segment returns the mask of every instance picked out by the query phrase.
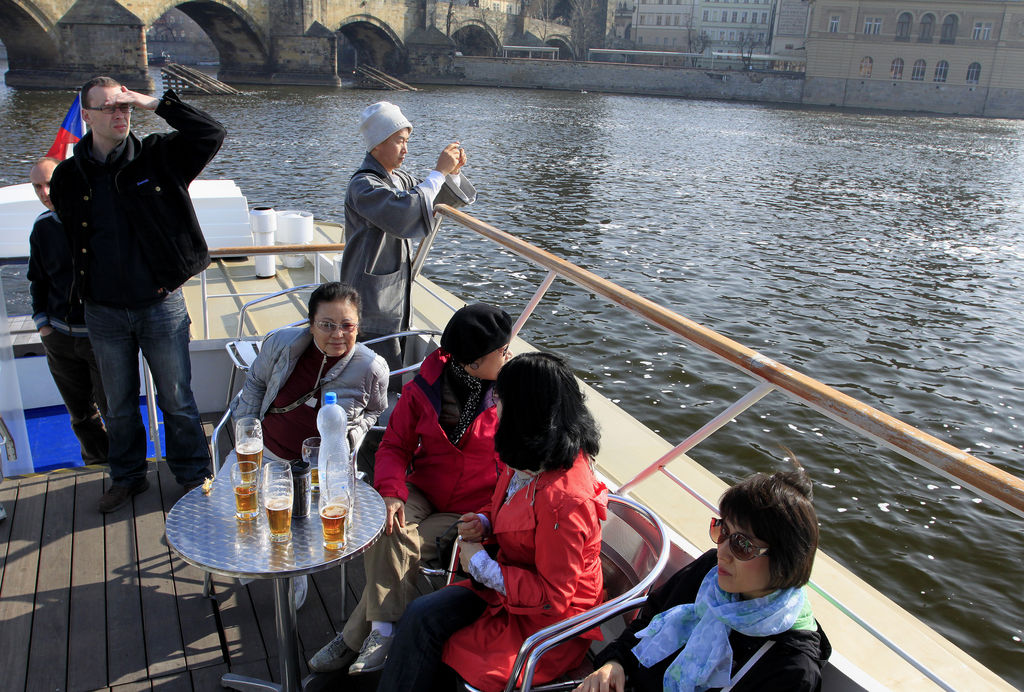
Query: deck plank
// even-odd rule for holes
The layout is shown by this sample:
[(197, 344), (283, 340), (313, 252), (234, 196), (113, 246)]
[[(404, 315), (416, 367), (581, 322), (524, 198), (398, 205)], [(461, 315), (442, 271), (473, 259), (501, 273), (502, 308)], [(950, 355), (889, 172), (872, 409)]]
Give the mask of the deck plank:
[(74, 519), (75, 477), (73, 473), (50, 474), (48, 485), (39, 556), (40, 569), (36, 586), (35, 609), (30, 646), (26, 690), (64, 690), (67, 681), (69, 601), (71, 578), (72, 539)]
[(0, 662), (0, 671), (4, 671), (4, 685), (15, 690), (24, 688), (27, 680), (27, 658), (23, 652), (31, 633), (39, 558), (38, 547), (42, 531), (47, 481), (43, 475), (20, 479), (13, 517), (7, 520), (11, 523), (7, 559), (0, 591)]
[(233, 578), (214, 575), (214, 584), (223, 634), (229, 657), (229, 665), (233, 673), (237, 666), (253, 662), (265, 662), (268, 658), (265, 640), (274, 638), (273, 629), (265, 632), (261, 630), (248, 589)]
[[(182, 638), (187, 666), (190, 670), (211, 665), (223, 665), (225, 661), (219, 634), (214, 600), (202, 596), (204, 572), (186, 563), (173, 551), (169, 551), (174, 593), (176, 597), (178, 620)], [(182, 491), (165, 464), (160, 464), (159, 480), (164, 519), (176, 501), (180, 498)], [(161, 544), (166, 546), (166, 535), (161, 533)]]
[[(163, 489), (173, 483), (169, 473), (163, 473), (166, 463), (151, 464), (150, 475), (153, 488), (135, 498), (135, 528), (137, 541), (142, 617), (148, 675), (151, 679), (185, 672), (187, 666), (178, 614), (178, 606), (173, 580), (169, 550), (164, 537)], [(177, 497), (181, 495), (181, 487), (174, 483)]]
[(103, 493), (105, 472), (98, 468), (75, 471), (76, 484), (72, 546), (71, 586), (69, 632), (69, 660), (76, 663), (67, 670), (68, 692), (76, 692), (107, 687), (107, 639), (105, 631), (106, 603), (104, 541), (104, 520), (96, 505)]
[[(136, 530), (134, 520), (137, 510), (146, 500), (136, 496), (127, 506), (105, 515), (106, 594), (107, 598), (106, 616), (108, 649), (108, 674), (110, 687), (138, 681), (147, 677), (147, 669), (142, 610), (141, 604)], [(153, 469), (148, 469), (151, 484), (155, 479)], [(155, 494), (157, 490), (150, 488), (145, 493)]]
[(0, 585), (2, 585), (10, 542), (11, 530), (15, 513), (19, 482), (15, 479), (1, 479), (0, 484), (0, 501), (7, 513), (7, 519), (0, 521)]

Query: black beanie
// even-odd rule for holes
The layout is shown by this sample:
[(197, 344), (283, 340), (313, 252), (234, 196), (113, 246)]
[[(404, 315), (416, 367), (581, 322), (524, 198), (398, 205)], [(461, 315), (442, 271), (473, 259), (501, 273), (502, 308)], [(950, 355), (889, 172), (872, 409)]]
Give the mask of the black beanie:
[(450, 354), (458, 364), (467, 365), (509, 343), (511, 334), (512, 319), (505, 311), (482, 303), (464, 306), (456, 312), (447, 324), (441, 337), (440, 347)]

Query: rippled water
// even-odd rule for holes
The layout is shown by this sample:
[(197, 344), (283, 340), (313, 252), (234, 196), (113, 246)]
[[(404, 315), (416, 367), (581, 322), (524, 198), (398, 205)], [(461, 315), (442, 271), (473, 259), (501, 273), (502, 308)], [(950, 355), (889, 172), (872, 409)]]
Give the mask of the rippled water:
[[(773, 108), (755, 105), (538, 91), (436, 89), (392, 96), (416, 125), (409, 163), (426, 172), (443, 143), (459, 138), (471, 154), (469, 172), (481, 193), (472, 213), (906, 421), (1017, 475), (1024, 474), (1024, 446), (1021, 438), (1024, 289), (1024, 122)], [(1017, 686), (1024, 686), (1022, 665), (1024, 521), (931, 472), (847, 433), (832, 423), (774, 393), (691, 454), (727, 481), (779, 466), (783, 444), (795, 452), (818, 482), (816, 496), (824, 549)], [(733, 370), (616, 311), (577, 288), (558, 282), (524, 336), (570, 357), (583, 377), (671, 441), (678, 441), (752, 386)], [(230, 138), (204, 176), (234, 178), (255, 204), (305, 208), (322, 218), (341, 219), (344, 187), (363, 156), (354, 125), (360, 109), (379, 93), (274, 87), (233, 97), (198, 97), (193, 100), (227, 123)], [(445, 228), (426, 272), (461, 295), (521, 308), (542, 274), (457, 228)], [(71, 95), (0, 90), (0, 124), (4, 125), (0, 185), (22, 181), (31, 158), (48, 147)], [(136, 129), (163, 129), (159, 119), (144, 113)]]

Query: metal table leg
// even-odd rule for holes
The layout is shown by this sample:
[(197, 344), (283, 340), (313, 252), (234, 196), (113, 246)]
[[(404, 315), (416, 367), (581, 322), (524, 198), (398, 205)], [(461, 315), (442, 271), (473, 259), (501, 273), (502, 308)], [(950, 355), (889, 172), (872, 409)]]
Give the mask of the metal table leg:
[(291, 594), (291, 580), (287, 578), (280, 578), (274, 580), (275, 626), (278, 645), (280, 684), (230, 673), (223, 675), (221, 681), (222, 687), (249, 692), (301, 692), (303, 686), (300, 676), (300, 664), (294, 603)]

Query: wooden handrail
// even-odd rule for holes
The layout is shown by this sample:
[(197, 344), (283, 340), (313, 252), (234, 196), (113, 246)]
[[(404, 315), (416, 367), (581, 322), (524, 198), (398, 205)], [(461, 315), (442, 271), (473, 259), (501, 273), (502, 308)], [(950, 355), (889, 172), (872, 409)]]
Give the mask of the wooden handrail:
[(299, 254), (323, 252), (340, 252), (345, 248), (345, 243), (327, 243), (323, 244), (299, 244), (264, 246), (253, 246), (223, 247), (209, 250), (211, 258), (246, 256), (274, 254)]
[(447, 205), (434, 205), (434, 212), (450, 219), (590, 291), (601, 295), (626, 309), (706, 350), (758, 380), (769, 382), (782, 391), (833, 419), (970, 488), (1024, 518), (1024, 480), (799, 372), (595, 274)]

